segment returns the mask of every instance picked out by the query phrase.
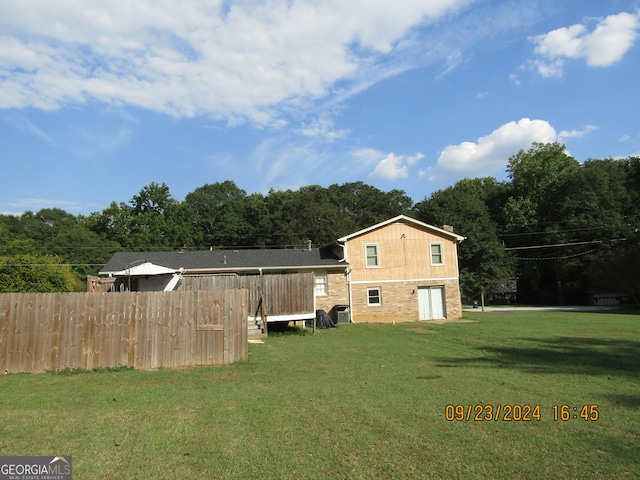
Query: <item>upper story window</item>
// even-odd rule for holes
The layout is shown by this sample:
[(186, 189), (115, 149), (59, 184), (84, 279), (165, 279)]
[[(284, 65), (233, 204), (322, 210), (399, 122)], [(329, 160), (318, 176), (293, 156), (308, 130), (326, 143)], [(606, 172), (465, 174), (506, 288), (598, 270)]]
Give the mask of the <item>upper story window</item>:
[(375, 267), (379, 267), (379, 259), (378, 244), (368, 244), (365, 246), (366, 260), (366, 267), (369, 268)]
[(443, 254), (443, 247), (441, 243), (430, 243), (431, 263), (433, 265), (441, 265), (444, 263)]

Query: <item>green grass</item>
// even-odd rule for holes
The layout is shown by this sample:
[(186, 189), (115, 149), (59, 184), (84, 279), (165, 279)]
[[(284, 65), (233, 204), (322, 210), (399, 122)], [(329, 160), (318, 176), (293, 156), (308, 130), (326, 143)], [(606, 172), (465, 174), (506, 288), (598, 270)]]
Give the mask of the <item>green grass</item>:
[[(72, 455), (75, 479), (350, 478), (639, 478), (640, 466), (640, 315), (558, 312), (466, 313), (475, 322), (447, 324), (346, 325), (312, 335), (273, 334), (261, 345), (250, 345), (249, 361), (229, 366), (157, 371), (115, 370), (81, 374), (9, 375), (0, 378), (0, 455)], [(447, 405), (541, 405), (541, 421), (447, 421), (444, 410)], [(599, 420), (553, 421), (552, 405), (598, 405)]]

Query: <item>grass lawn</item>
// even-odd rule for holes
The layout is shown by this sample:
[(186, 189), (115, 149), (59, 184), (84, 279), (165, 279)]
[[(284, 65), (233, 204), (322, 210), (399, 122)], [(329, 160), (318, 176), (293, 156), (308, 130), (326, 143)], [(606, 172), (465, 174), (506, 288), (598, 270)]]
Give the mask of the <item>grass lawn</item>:
[[(0, 377), (0, 455), (73, 455), (74, 479), (353, 478), (640, 478), (640, 314), (556, 312), (465, 313), (474, 322), (439, 325), (425, 323), (344, 325), (318, 334), (273, 334), (260, 345), (250, 345), (249, 361), (229, 366), (150, 371), (125, 370), (76, 374), (10, 375)], [(505, 421), (504, 405), (540, 406), (539, 419)], [(486, 418), (489, 405), (502, 408), (498, 420), (473, 421), (478, 410)], [(579, 419), (581, 406), (597, 405), (598, 420)], [(471, 420), (446, 420), (456, 409), (446, 405), (461, 405), (463, 418), (471, 405)], [(569, 421), (554, 420), (553, 406), (569, 405)]]

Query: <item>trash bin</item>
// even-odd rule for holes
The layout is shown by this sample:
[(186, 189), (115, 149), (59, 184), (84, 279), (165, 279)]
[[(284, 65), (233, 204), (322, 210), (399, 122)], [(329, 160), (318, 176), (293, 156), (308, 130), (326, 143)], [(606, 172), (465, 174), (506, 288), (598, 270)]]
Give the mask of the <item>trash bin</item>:
[(337, 319), (337, 323), (340, 324), (349, 324), (350, 322), (350, 315), (349, 306), (347, 305), (336, 305), (335, 307)]

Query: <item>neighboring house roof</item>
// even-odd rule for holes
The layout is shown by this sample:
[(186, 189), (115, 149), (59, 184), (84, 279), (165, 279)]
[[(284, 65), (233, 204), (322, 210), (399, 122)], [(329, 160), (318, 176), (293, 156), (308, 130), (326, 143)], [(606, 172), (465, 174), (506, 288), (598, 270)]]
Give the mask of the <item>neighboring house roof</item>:
[(174, 274), (177, 269), (173, 269), (154, 264), (150, 262), (145, 262), (145, 263), (134, 265), (136, 266), (130, 266), (123, 270), (114, 274), (114, 275), (119, 276), (154, 276), (159, 275)]
[(418, 227), (433, 231), (444, 237), (447, 237), (456, 243), (460, 243), (467, 238), (454, 233), (419, 221), (410, 217), (404, 215), (400, 215), (385, 221), (359, 231), (342, 237), (337, 241), (343, 243), (353, 238), (369, 232), (397, 222), (412, 224)]
[(306, 269), (322, 269), (340, 267), (345, 267), (345, 263), (328, 249), (320, 248), (310, 249), (279, 249), (225, 250), (154, 252), (117, 252), (100, 271), (99, 275), (113, 275), (124, 270), (129, 266), (145, 262), (149, 262), (176, 270), (183, 269), (188, 273), (200, 272), (204, 273), (250, 271), (269, 270)]

